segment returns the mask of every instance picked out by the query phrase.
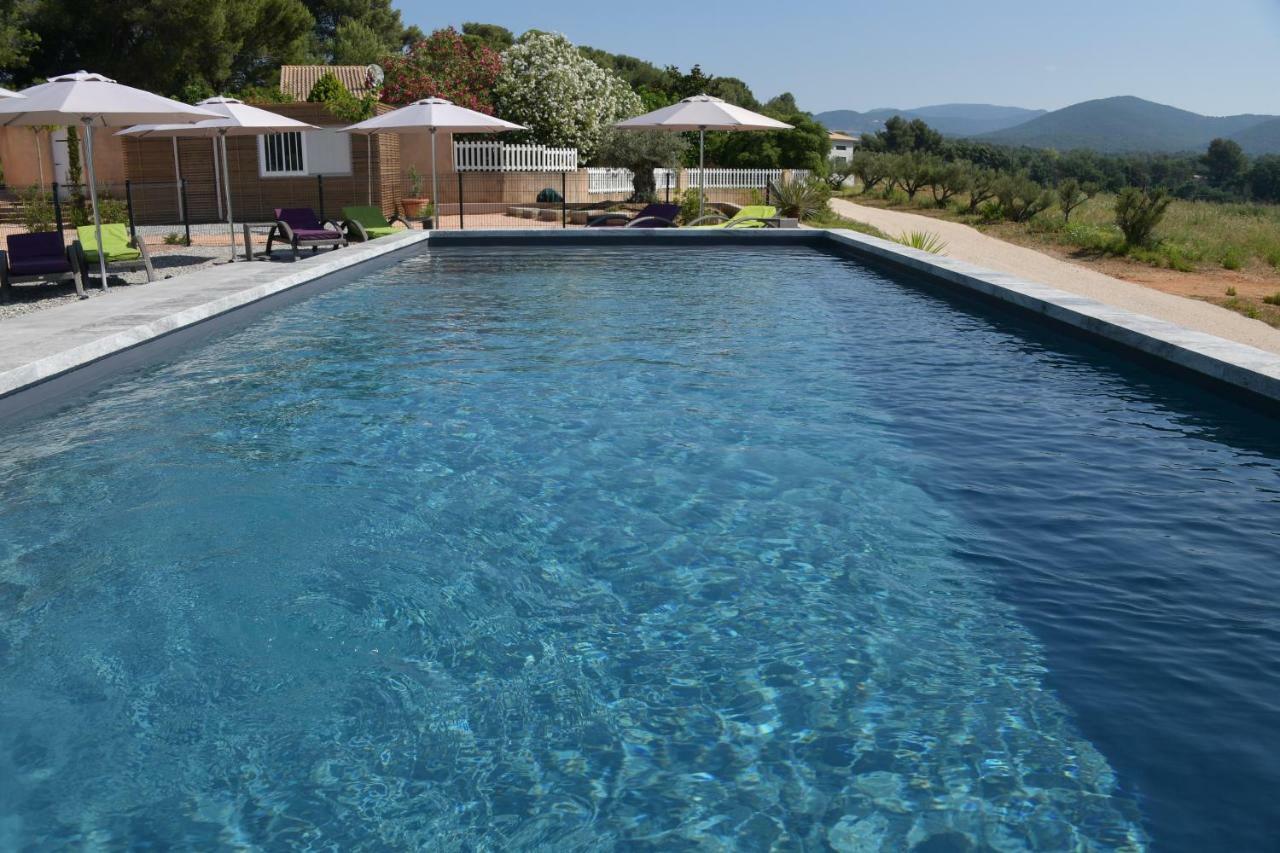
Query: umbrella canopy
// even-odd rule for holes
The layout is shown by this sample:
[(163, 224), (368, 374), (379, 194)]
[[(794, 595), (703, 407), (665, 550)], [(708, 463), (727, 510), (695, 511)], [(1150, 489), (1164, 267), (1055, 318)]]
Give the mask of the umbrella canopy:
[(669, 131), (694, 131), (717, 130), (728, 131), (751, 130), (780, 130), (793, 129), (791, 125), (731, 104), (712, 96), (703, 94), (684, 99), (678, 103), (616, 124), (619, 129), (655, 129)]
[[(51, 78), (47, 82), (25, 89), (20, 94), (24, 97), (0, 99), (0, 126), (63, 125), (78, 123), (83, 125), (88, 180), (98, 246), (102, 247), (101, 222), (98, 208), (92, 127), (122, 127), (142, 123), (194, 121), (218, 116), (215, 112), (191, 106), (138, 89), (120, 84), (101, 75), (81, 71)], [(107, 289), (105, 252), (98, 251), (102, 288)]]
[(123, 127), (143, 123), (196, 121), (217, 116), (213, 111), (192, 106), (138, 89), (120, 84), (99, 74), (82, 71), (50, 78), (48, 82), (23, 89), (21, 99), (7, 99), (0, 103), (0, 126), (21, 125), (63, 125), (75, 123), (104, 127)]
[[(616, 123), (615, 127), (625, 130), (657, 130), (673, 132), (699, 131), (699, 162), (700, 190), (703, 182), (705, 153), (705, 134), (706, 130), (731, 131), (760, 131), (793, 129), (792, 125), (726, 102), (719, 98), (703, 94), (684, 99), (678, 103), (640, 116)], [(702, 215), (703, 192), (699, 193), (699, 219)]]
[(271, 133), (308, 130), (317, 130), (316, 126), (299, 121), (259, 108), (247, 105), (238, 99), (222, 97), (217, 97), (200, 101), (198, 107), (217, 114), (218, 118), (207, 118), (193, 123), (139, 124), (129, 127), (117, 134), (139, 137), (156, 136), (171, 137), (198, 137), (259, 135)]
[(406, 133), (428, 131), (431, 136), (432, 192), (431, 204), (438, 205), (438, 191), (436, 169), (435, 135), (439, 131), (450, 133), (495, 133), (528, 129), (523, 126), (456, 105), (445, 99), (433, 97), (423, 99), (390, 112), (361, 122), (343, 129), (343, 132), (367, 134), (386, 132)]
[(14, 92), (1, 88), (0, 89), (0, 99), (7, 98), (23, 98), (24, 96), (18, 93)]
[[(140, 124), (125, 129), (116, 135), (141, 138), (150, 137), (217, 137), (222, 170), (222, 181), (234, 260), (235, 234), (225, 137), (230, 136), (255, 136), (274, 133), (318, 130), (316, 126), (296, 120), (259, 108), (247, 105), (235, 98), (215, 97), (198, 102), (198, 106), (217, 114), (218, 118), (205, 119), (191, 124)], [(175, 150), (175, 168), (177, 162)]]

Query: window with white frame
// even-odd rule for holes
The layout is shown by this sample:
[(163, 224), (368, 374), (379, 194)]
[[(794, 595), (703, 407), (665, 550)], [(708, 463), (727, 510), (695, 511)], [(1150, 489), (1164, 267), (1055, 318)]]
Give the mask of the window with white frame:
[(307, 174), (304, 139), (301, 132), (268, 133), (259, 137), (259, 160), (261, 176), (298, 176)]
[(268, 134), (258, 137), (260, 177), (282, 177), (328, 175), (348, 175), (352, 174), (351, 159), (351, 140), (349, 134), (339, 133), (336, 128), (322, 128), (311, 131)]

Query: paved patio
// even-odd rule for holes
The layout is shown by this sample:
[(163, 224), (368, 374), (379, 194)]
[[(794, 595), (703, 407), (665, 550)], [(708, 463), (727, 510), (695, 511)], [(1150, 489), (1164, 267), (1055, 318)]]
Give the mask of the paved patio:
[(0, 397), (119, 351), (334, 272), (427, 240), (429, 231), (405, 231), (377, 241), (303, 257), (297, 262), (240, 262), (209, 267), (148, 286), (115, 289), (98, 298), (67, 303), (0, 322)]

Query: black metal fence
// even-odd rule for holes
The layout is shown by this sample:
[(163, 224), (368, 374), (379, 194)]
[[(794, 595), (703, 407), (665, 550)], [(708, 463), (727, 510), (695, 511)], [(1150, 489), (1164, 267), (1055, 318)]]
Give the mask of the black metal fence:
[[(635, 198), (631, 187), (594, 186), (585, 169), (572, 172), (526, 172), (452, 171), (436, 175), (437, 199), (433, 199), (431, 175), (401, 184), (396, 210), (411, 226), (450, 229), (563, 228), (583, 227), (609, 213), (617, 221), (653, 201), (685, 206), (681, 218), (688, 222), (697, 206), (696, 190), (679, 187), (670, 178), (643, 198)], [(262, 182), (248, 191), (238, 184), (232, 200), (236, 229), (228, 227), (225, 196), (208, 181), (125, 182), (98, 187), (99, 207), (104, 222), (125, 222), (134, 238), (146, 241), (149, 246), (201, 246), (243, 250), (243, 225), (249, 225), (258, 242), (263, 242), (271, 217), (261, 212), (276, 207), (311, 207), (320, 219), (341, 222), (343, 207), (367, 204), (369, 191), (346, 178), (317, 177), (278, 183)], [(37, 230), (60, 230), (68, 243), (75, 239), (75, 227), (92, 223), (88, 186), (52, 184), (47, 190), (10, 191), (10, 198), (0, 217), (0, 235)], [(713, 213), (719, 203), (739, 205), (766, 202), (768, 190), (743, 189), (733, 190), (706, 190), (706, 210)]]

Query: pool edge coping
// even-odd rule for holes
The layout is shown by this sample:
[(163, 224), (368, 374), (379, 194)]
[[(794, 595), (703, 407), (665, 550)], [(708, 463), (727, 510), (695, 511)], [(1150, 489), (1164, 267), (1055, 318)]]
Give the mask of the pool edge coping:
[(1280, 355), (1205, 332), (1115, 306), (1008, 273), (999, 272), (966, 262), (913, 249), (894, 242), (843, 229), (826, 229), (826, 241), (880, 259), (1040, 315), (1217, 381), (1239, 388), (1273, 403), (1280, 403)]

